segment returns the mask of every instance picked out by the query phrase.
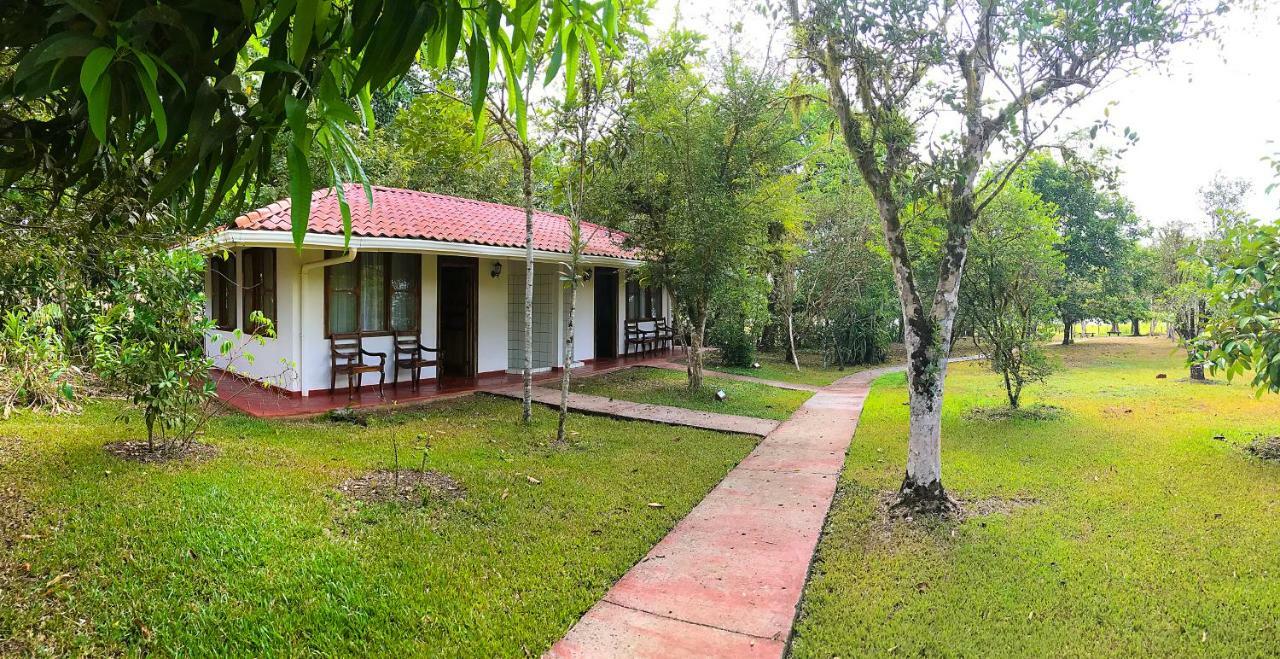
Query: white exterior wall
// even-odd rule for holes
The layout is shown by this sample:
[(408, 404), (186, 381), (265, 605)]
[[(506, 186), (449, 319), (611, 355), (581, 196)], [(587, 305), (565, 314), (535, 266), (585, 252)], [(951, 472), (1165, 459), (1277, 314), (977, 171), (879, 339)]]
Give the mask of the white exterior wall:
[[(315, 268), (303, 274), (300, 267), (325, 259), (324, 249), (306, 249), (300, 254), (291, 247), (276, 248), (277, 300), (277, 336), (259, 347), (252, 337), (244, 337), (245, 349), (256, 357), (252, 365), (242, 360), (234, 365), (237, 371), (293, 392), (311, 392), (330, 388), (329, 341), (325, 334), (324, 268)], [(523, 272), (524, 264), (521, 260), (478, 257), (477, 372), (482, 373), (521, 368), (521, 364), (508, 364), (509, 319), (508, 314), (508, 278), (518, 269)], [(421, 277), (421, 332), (424, 345), (435, 346), (438, 334), (438, 254), (422, 253)], [(594, 279), (578, 288), (575, 361), (582, 361), (594, 358)], [(563, 341), (567, 325), (567, 292), (558, 284), (555, 288), (553, 327), (557, 365), (563, 362)], [(386, 382), (390, 386), (394, 367), (391, 336), (376, 336), (365, 339), (366, 350), (387, 353)], [(622, 278), (618, 287), (618, 355), (623, 353), (626, 290)], [(226, 360), (215, 353), (211, 342), (207, 346), (219, 367), (226, 367)], [(235, 247), (238, 281), (242, 281), (240, 249)], [(237, 320), (243, 317), (243, 295), (237, 295)], [(502, 272), (497, 278), (491, 275), (494, 263), (502, 261)], [(367, 373), (360, 382), (364, 385), (376, 384), (376, 377)], [(423, 369), (422, 378), (435, 378), (435, 368)], [(337, 387), (346, 387), (346, 377), (338, 377)], [(558, 268), (554, 264), (541, 262), (539, 268)], [(206, 290), (210, 290), (210, 275), (206, 272)], [(221, 336), (230, 337), (232, 333), (218, 331)], [(211, 313), (211, 304), (206, 302), (206, 313)], [(402, 380), (408, 380), (410, 374), (402, 373)], [(367, 249), (360, 252), (382, 251)]]
[[(477, 371), (481, 373), (506, 370), (508, 366), (507, 349), (508, 320), (507, 315), (507, 291), (508, 279), (515, 267), (523, 267), (523, 263), (489, 258), (480, 258), (478, 268), (479, 285), (478, 290), (477, 335)], [(497, 278), (492, 277), (492, 269), (495, 262), (502, 262), (502, 272)]]
[[(296, 272), (298, 265), (297, 254), (294, 250), (276, 249), (277, 289), (277, 307), (276, 338), (266, 338), (263, 345), (259, 345), (257, 338), (244, 334), (236, 343), (233, 332), (216, 330), (212, 333), (219, 337), (218, 343), (232, 340), (234, 347), (229, 355), (222, 355), (212, 339), (206, 339), (206, 350), (213, 358), (215, 367), (240, 373), (289, 390), (297, 390), (296, 374), (291, 366), (296, 334), (291, 329), (297, 326), (292, 322), (293, 302), (296, 298), (296, 281), (280, 274), (286, 272)], [(243, 297), (237, 288), (236, 301), (236, 327), (243, 327)], [(242, 280), (243, 260), (241, 256), (242, 248), (228, 251), (235, 256), (237, 282)], [(206, 296), (205, 315), (212, 316), (212, 301)], [(211, 290), (211, 273), (206, 269), (205, 278), (206, 291)], [(241, 355), (238, 359), (233, 358), (237, 352)], [(253, 355), (251, 364), (247, 355)]]

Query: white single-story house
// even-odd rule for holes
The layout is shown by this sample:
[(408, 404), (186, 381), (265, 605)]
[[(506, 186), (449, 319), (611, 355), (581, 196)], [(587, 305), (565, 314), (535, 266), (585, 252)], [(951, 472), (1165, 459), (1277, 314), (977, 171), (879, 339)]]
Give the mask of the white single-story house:
[[(332, 187), (315, 192), (302, 250), (294, 246), (287, 200), (244, 214), (200, 242), (211, 255), (206, 281), (209, 316), (226, 337), (237, 328), (251, 334), (250, 314), (257, 310), (273, 320), (277, 334), (263, 346), (249, 345), (255, 361), (233, 365), (241, 375), (262, 379), (293, 396), (347, 389), (345, 375), (331, 388), (330, 336), (360, 332), (366, 350), (387, 354), (386, 384), (393, 386), (392, 332), (418, 333), (422, 344), (439, 350), (439, 364), (421, 373), (427, 383), (522, 371), (525, 280), (525, 214), (522, 208), (403, 189), (373, 187), (371, 209), (362, 186), (351, 185), (344, 190), (353, 218), (347, 249), (337, 195)], [(584, 221), (586, 282), (578, 289), (575, 359), (582, 362), (615, 358), (640, 347), (628, 343), (628, 325), (648, 330), (670, 321), (670, 301), (664, 291), (639, 286), (629, 273), (643, 262), (622, 244), (625, 234)], [(534, 368), (543, 371), (562, 365), (569, 296), (558, 274), (568, 255), (568, 218), (538, 211), (534, 219)], [(377, 386), (376, 374), (364, 374), (361, 386)], [(226, 364), (211, 346), (210, 354), (221, 368)], [(402, 370), (401, 383), (411, 377)]]

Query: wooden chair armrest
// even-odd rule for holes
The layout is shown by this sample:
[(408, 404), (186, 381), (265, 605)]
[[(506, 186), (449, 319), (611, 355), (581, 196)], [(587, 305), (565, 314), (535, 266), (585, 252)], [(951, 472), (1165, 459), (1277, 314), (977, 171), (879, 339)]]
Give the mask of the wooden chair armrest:
[(386, 353), (378, 352), (374, 352), (362, 349), (360, 350), (361, 354), (372, 357), (378, 357), (384, 364), (387, 358)]

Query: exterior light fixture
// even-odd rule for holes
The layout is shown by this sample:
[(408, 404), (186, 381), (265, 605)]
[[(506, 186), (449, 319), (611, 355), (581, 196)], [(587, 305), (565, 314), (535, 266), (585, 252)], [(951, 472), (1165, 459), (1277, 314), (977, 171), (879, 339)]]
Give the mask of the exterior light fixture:
[(503, 266), (501, 261), (495, 261), (491, 269), (490, 274), (492, 278), (498, 278), (502, 272)]
[(584, 271), (583, 277), (583, 281), (588, 282), (592, 280), (593, 274), (593, 268), (589, 268)]

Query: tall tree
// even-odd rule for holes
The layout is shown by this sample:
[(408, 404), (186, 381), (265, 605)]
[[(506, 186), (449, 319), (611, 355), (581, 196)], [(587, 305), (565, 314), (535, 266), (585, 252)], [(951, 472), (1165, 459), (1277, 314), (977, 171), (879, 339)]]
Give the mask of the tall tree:
[(1062, 237), (1057, 246), (1064, 256), (1064, 269), (1060, 283), (1059, 318), (1063, 326), (1063, 346), (1074, 343), (1074, 325), (1089, 318), (1102, 317), (1111, 320), (1115, 318), (1120, 299), (1128, 289), (1123, 287), (1122, 266), (1137, 239), (1137, 219), (1130, 205), (1123, 197), (1105, 188), (1106, 178), (1098, 164), (1075, 159), (1062, 163), (1045, 153), (1038, 153), (1029, 158), (1030, 184), (1039, 196), (1054, 205), (1058, 231)]
[(635, 101), (615, 144), (624, 155), (612, 168), (611, 193), (615, 222), (630, 229), (632, 242), (652, 259), (642, 276), (670, 291), (691, 338), (688, 371), (689, 388), (701, 388), (704, 338), (715, 301), (732, 287), (761, 279), (765, 229), (770, 219), (766, 184), (783, 176), (795, 135), (781, 98), (781, 85), (772, 70), (751, 68), (730, 53), (713, 83), (701, 77), (687, 65), (696, 58), (697, 39), (688, 33), (673, 33), (636, 68)]
[[(910, 425), (906, 470), (897, 504), (920, 510), (945, 511), (955, 507), (942, 485), (941, 420), (944, 381), (970, 230), (977, 216), (997, 196), (1018, 165), (1063, 114), (1120, 71), (1166, 57), (1170, 45), (1193, 35), (1199, 27), (1199, 14), (1192, 0), (870, 0), (854, 3), (831, 0), (785, 0), (801, 53), (823, 78), (845, 142), (877, 205), (893, 267), (905, 326), (910, 398)], [(922, 289), (904, 233), (904, 221), (919, 203), (943, 208), (945, 234), (932, 291)], [(995, 144), (1015, 156), (1002, 165), (988, 162)], [(924, 132), (920, 127), (940, 122), (947, 129)]]

